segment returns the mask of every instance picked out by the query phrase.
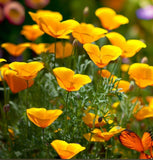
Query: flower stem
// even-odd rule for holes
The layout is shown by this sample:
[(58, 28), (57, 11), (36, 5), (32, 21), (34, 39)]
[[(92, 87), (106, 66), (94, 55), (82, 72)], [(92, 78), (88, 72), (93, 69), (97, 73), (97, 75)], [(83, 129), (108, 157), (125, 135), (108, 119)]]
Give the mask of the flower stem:
[(55, 54), (54, 61), (54, 67), (55, 69), (56, 57), (56, 37), (55, 40), (55, 44), (54, 48), (55, 46), (54, 50)]

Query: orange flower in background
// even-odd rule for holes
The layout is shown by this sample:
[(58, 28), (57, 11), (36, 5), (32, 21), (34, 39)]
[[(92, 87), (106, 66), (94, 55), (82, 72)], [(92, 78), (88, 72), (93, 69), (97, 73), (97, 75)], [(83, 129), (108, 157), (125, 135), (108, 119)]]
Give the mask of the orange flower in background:
[(106, 36), (112, 44), (113, 45), (120, 47), (122, 50), (123, 51), (121, 57), (125, 58), (126, 57), (132, 57), (143, 48), (146, 48), (146, 44), (139, 40), (131, 39), (126, 41), (126, 39), (120, 34), (116, 32), (112, 32), (107, 34), (106, 35)]
[(12, 1), (10, 2), (5, 5), (3, 11), (4, 9), (4, 14), (6, 18), (11, 24), (16, 25), (20, 25), (24, 22), (25, 18), (25, 10), (22, 4), (16, 1)]
[(62, 160), (63, 159), (70, 159), (80, 152), (86, 149), (86, 148), (81, 146), (80, 144), (74, 143), (68, 143), (62, 140), (55, 140), (53, 141), (52, 141), (51, 145), (56, 151)]
[(71, 70), (71, 69), (64, 67), (56, 67), (58, 68), (54, 68), (53, 71), (54, 74), (60, 87), (70, 92), (73, 91), (77, 91), (86, 84), (90, 83), (91, 81), (90, 77), (86, 75), (79, 74), (75, 74), (74, 71)]
[(29, 120), (39, 127), (44, 128), (45, 128), (52, 124), (63, 112), (63, 111), (58, 109), (52, 110), (47, 110), (44, 108), (29, 108), (31, 109), (27, 109), (26, 112), (29, 119)]
[(141, 88), (144, 88), (148, 86), (152, 86), (153, 84), (153, 67), (148, 65), (148, 64), (139, 63), (135, 63), (131, 65), (129, 69), (128, 74), (129, 74), (131, 79), (134, 79), (136, 84)]
[(144, 119), (153, 117), (153, 101), (152, 99), (149, 103), (149, 106), (140, 106), (142, 107), (139, 106), (138, 110), (136, 107), (135, 111), (136, 110), (134, 113), (134, 117), (138, 120), (140, 121)]
[(25, 0), (25, 4), (30, 8), (35, 9), (39, 9), (43, 8), (49, 4), (50, 2), (50, 0)]
[(84, 44), (86, 43), (90, 43), (96, 41), (101, 38), (105, 36), (105, 33), (107, 33), (107, 30), (101, 28), (95, 27), (91, 24), (81, 23), (81, 24), (74, 28), (73, 32), (72, 33), (73, 37), (77, 39), (80, 43)]
[(35, 41), (36, 39), (44, 34), (44, 32), (40, 30), (39, 26), (36, 24), (34, 25), (24, 25), (22, 31), (21, 29), (21, 34), (25, 36), (26, 38), (27, 39), (31, 41)]
[[(13, 93), (17, 93), (32, 86), (34, 83), (34, 81), (32, 79), (27, 81), (18, 77), (17, 74), (17, 72), (9, 69), (7, 69), (3, 71), (3, 76), (5, 81), (6, 81), (12, 92)], [(28, 86), (27, 84), (28, 81)]]
[(102, 68), (109, 64), (109, 62), (115, 60), (121, 55), (122, 51), (119, 47), (111, 45), (105, 45), (101, 47), (101, 49), (99, 49), (99, 47), (97, 45), (93, 44), (84, 44), (83, 47), (86, 51), (93, 62), (100, 68)]
[[(57, 60), (59, 58), (65, 58), (71, 56), (73, 53), (73, 47), (71, 43), (67, 42), (64, 43), (60, 42), (56, 42), (56, 56)], [(51, 53), (55, 53), (55, 43), (53, 43), (48, 47), (48, 51)]]
[[(125, 92), (125, 93), (129, 91), (130, 87), (130, 82), (124, 80), (120, 80), (115, 83), (114, 88), (117, 87), (119, 90), (119, 92)], [(104, 78), (110, 78), (110, 83), (112, 81), (114, 84), (115, 80), (115, 79), (119, 78), (118, 77), (114, 75), (110, 75), (112, 74), (107, 70), (105, 70), (105, 69), (101, 71), (101, 76)]]
[(144, 158), (148, 159), (146, 158), (147, 156), (150, 157), (143, 152), (149, 149), (152, 157), (152, 140), (151, 136), (149, 132), (144, 132), (143, 136), (142, 137), (141, 139), (135, 132), (128, 130), (124, 130), (124, 132), (123, 130), (119, 136), (119, 139), (122, 145), (124, 145), (124, 146), (133, 150), (137, 150), (136, 151), (140, 152), (140, 157), (138, 158)]
[(40, 70), (44, 68), (44, 64), (41, 62), (34, 61), (32, 62), (27, 63), (25, 62), (13, 62), (9, 64), (9, 67), (13, 70), (17, 72), (16, 76), (17, 76), (22, 79), (27, 80), (34, 79), (37, 75), (37, 74)]
[(30, 45), (30, 49), (32, 49), (37, 55), (41, 55), (39, 54), (44, 53), (48, 51), (49, 44), (47, 43), (38, 43), (40, 44), (31, 43)]
[(25, 50), (26, 48), (30, 46), (30, 44), (28, 43), (22, 43), (17, 45), (12, 43), (4, 43), (0, 46), (3, 48), (5, 48), (6, 51), (11, 55), (17, 57), (21, 55)]
[(108, 30), (112, 30), (117, 28), (121, 25), (126, 24), (129, 22), (128, 18), (127, 18), (124, 16), (116, 14), (116, 13), (113, 9), (105, 7), (101, 7), (103, 8), (98, 8), (95, 12), (95, 14), (100, 20), (103, 27)]
[(44, 17), (48, 17), (56, 19), (59, 21), (60, 21), (64, 18), (63, 17), (59, 12), (56, 12), (48, 10), (38, 10), (36, 13), (30, 12), (29, 13), (33, 21), (35, 21), (38, 25), (39, 23), (39, 18)]
[(123, 72), (127, 72), (129, 69), (130, 65), (128, 64), (123, 64), (121, 65), (121, 69)]
[(40, 17), (38, 20), (38, 25), (39, 25), (41, 30), (45, 32), (47, 34), (55, 38), (68, 39), (69, 39), (68, 33), (69, 35), (77, 25), (78, 25), (80, 24), (76, 21), (72, 19), (60, 22), (60, 21), (55, 18), (44, 16), (45, 17)]
[[(106, 123), (107, 122), (103, 119), (106, 118), (107, 119), (109, 124), (110, 124), (114, 121), (108, 119), (106, 114), (104, 117), (104, 118), (98, 116), (97, 114), (96, 118), (94, 113), (86, 113), (85, 116), (82, 117), (82, 119), (86, 125), (90, 127), (91, 129), (94, 125), (95, 122), (95, 127), (98, 127), (96, 128), (104, 126)], [(101, 118), (101, 122), (100, 120)]]
[(100, 142), (104, 142), (110, 140), (110, 138), (111, 138), (115, 135), (119, 133), (125, 129), (119, 126), (114, 126), (114, 127), (107, 132), (107, 131), (102, 132), (99, 128), (98, 130), (97, 128), (92, 131), (93, 135), (90, 134), (92, 133), (88, 133), (83, 135), (85, 139), (87, 139), (89, 141)]

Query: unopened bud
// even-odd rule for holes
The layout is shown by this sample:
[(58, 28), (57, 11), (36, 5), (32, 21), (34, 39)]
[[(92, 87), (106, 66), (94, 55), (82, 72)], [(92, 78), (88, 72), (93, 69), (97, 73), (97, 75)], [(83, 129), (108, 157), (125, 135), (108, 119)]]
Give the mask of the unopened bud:
[(8, 112), (10, 109), (10, 105), (9, 104), (5, 104), (3, 108), (4, 112)]
[(103, 118), (101, 117), (99, 117), (98, 120), (98, 122), (101, 122)]
[(89, 8), (90, 7), (86, 6), (83, 11), (83, 15), (87, 17), (89, 13)]
[(74, 39), (72, 45), (75, 47), (79, 46), (78, 45), (78, 40), (76, 39)]
[(132, 91), (134, 88), (134, 83), (133, 80), (130, 84), (129, 89), (129, 91)]
[(147, 57), (143, 57), (141, 60), (141, 63), (148, 63), (148, 58)]

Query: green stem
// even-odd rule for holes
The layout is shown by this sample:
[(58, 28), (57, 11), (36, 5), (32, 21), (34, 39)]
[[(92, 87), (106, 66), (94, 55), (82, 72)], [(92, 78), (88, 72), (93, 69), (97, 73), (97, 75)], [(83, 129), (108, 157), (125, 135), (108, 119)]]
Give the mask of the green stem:
[(55, 40), (55, 47), (54, 45), (55, 49), (54, 47), (55, 56), (54, 63), (54, 67), (55, 69), (56, 57), (56, 37)]

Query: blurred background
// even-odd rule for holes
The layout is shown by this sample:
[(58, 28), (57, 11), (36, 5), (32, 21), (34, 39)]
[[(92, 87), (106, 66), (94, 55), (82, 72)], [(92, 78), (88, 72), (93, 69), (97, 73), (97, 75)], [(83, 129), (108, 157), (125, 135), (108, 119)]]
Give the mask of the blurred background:
[[(4, 43), (9, 42), (16, 44), (22, 43), (27, 41), (24, 36), (20, 34), (21, 30), (24, 25), (28, 25), (35, 24), (31, 18), (28, 13), (30, 11), (35, 13), (38, 9), (42, 9), (60, 12), (63, 16), (63, 20), (74, 19), (81, 23), (85, 20), (86, 23), (91, 23), (96, 26), (101, 27), (100, 21), (95, 15), (95, 9), (102, 7), (109, 7), (114, 9), (118, 13), (116, 14), (121, 14), (129, 18), (129, 24), (123, 25), (118, 28), (119, 29), (114, 30), (124, 35), (126, 39), (141, 39), (147, 44), (147, 48), (142, 50), (131, 59), (134, 61), (140, 61), (143, 56), (152, 57), (150, 58), (148, 64), (153, 65), (153, 57), (152, 59), (153, 50), (153, 0), (81, 0), (36, 0), (22, 0), (18, 1), (14, 0), (0, 0), (0, 44)], [(9, 56), (7, 52), (4, 49), (0, 48), (0, 57), (6, 58), (9, 62), (14, 61), (14, 58)], [(52, 41), (46, 34), (41, 37), (41, 41), (50, 43)], [(83, 14), (84, 8), (86, 7), (90, 8), (88, 14)], [(19, 59), (15, 58), (15, 60), (21, 60)], [(25, 53), (28, 53), (27, 49)]]

